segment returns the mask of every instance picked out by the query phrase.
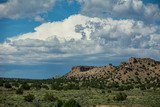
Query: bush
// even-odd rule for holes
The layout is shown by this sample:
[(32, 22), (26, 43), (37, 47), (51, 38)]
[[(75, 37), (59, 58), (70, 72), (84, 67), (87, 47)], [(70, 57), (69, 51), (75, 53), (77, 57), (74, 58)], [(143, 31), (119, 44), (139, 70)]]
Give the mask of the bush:
[(0, 82), (0, 86), (3, 86), (3, 83), (5, 82), (1, 81)]
[(42, 85), (42, 89), (43, 88), (47, 90), (49, 90), (49, 87), (46, 85)]
[(109, 93), (113, 92), (111, 90), (107, 90), (108, 94)]
[(105, 90), (101, 90), (101, 93), (104, 94), (105, 94)]
[(7, 81), (4, 85), (5, 88), (12, 88), (11, 84), (8, 82)]
[(40, 90), (42, 86), (42, 84), (40, 83), (32, 83), (31, 86), (32, 87), (36, 89), (36, 90)]
[(130, 90), (134, 88), (132, 85), (120, 85), (118, 88), (119, 91)]
[(24, 96), (24, 100), (28, 102), (32, 102), (35, 98), (36, 97), (32, 94), (27, 94), (29, 95)]
[(80, 89), (78, 84), (74, 83), (67, 83), (66, 86), (63, 86), (64, 91), (65, 90), (70, 90), (74, 89), (75, 90), (79, 90)]
[(12, 82), (12, 86), (19, 87), (19, 83), (18, 82), (14, 82), (13, 84)]
[(122, 86), (119, 86), (117, 90), (120, 91), (124, 91), (125, 90), (125, 86), (124, 85), (120, 85)]
[(22, 89), (26, 90), (30, 90), (30, 86), (26, 83), (23, 83), (21, 86)]
[(20, 88), (16, 90), (16, 94), (23, 94), (23, 89)]
[(140, 85), (139, 89), (140, 87), (140, 90), (146, 90), (146, 89), (145, 85), (141, 84), (143, 85)]
[(35, 100), (33, 101), (34, 107), (41, 107), (41, 102), (40, 104), (39, 100)]
[(61, 100), (56, 100), (54, 104), (54, 107), (62, 107), (63, 103)]
[(121, 92), (117, 94), (114, 98), (114, 100), (119, 101), (123, 101), (127, 99), (127, 95), (125, 93), (121, 93)]
[(55, 98), (54, 95), (47, 93), (44, 95), (44, 100), (47, 101), (53, 101), (53, 102), (57, 100), (56, 96)]
[(77, 102), (73, 99), (71, 99), (65, 103), (63, 107), (81, 107), (78, 102)]
[(63, 88), (60, 84), (54, 83), (51, 84), (51, 89), (54, 90), (62, 90)]

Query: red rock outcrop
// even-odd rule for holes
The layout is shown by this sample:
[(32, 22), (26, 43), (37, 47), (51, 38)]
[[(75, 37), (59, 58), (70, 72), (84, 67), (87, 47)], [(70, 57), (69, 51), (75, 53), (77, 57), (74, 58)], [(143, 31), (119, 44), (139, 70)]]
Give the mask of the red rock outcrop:
[(109, 65), (99, 67), (93, 66), (76, 66), (72, 68), (70, 72), (65, 75), (65, 77), (74, 77), (78, 78), (89, 77), (96, 77), (109, 78), (114, 81), (121, 81), (136, 80), (138, 78), (142, 80), (143, 81), (148, 78), (160, 78), (160, 61), (156, 61), (152, 59), (148, 58), (135, 58), (131, 57), (127, 62), (123, 62), (118, 66), (112, 66), (111, 64)]
[(88, 71), (94, 68), (97, 68), (94, 66), (74, 66), (74, 68), (73, 66), (71, 70), (74, 72), (83, 72)]

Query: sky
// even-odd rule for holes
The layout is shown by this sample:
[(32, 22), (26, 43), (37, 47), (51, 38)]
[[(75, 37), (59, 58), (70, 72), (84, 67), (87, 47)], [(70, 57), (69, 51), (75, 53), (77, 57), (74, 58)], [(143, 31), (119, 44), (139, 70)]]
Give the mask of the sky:
[(160, 60), (160, 0), (0, 0), (0, 77), (15, 78), (21, 78), (42, 79), (51, 78), (55, 76), (61, 76), (70, 71), (72, 66), (81, 65), (87, 65), (102, 66), (111, 63), (114, 65), (118, 65), (123, 61), (127, 61), (131, 57), (148, 57), (156, 60)]

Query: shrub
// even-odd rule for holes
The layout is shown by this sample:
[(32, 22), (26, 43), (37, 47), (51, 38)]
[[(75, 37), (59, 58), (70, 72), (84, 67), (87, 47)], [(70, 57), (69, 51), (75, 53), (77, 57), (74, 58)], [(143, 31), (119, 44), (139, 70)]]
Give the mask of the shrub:
[(57, 100), (56, 96), (55, 98), (53, 94), (46, 93), (44, 96), (44, 100), (49, 101), (53, 101), (53, 102)]
[(32, 87), (38, 90), (40, 90), (42, 86), (41, 85), (43, 84), (39, 83), (32, 83), (31, 86)]
[(35, 98), (36, 97), (32, 94), (27, 94), (29, 95), (24, 96), (24, 100), (28, 102), (32, 102)]
[(41, 102), (40, 104), (39, 100), (35, 100), (33, 101), (34, 107), (41, 107)]
[(19, 83), (18, 82), (14, 82), (13, 84), (12, 82), (12, 86), (19, 87)]
[(79, 85), (75, 83), (67, 83), (66, 85), (62, 87), (64, 90), (69, 90), (74, 89), (75, 90), (79, 90)]
[(145, 85), (141, 85), (140, 88), (140, 90), (146, 90), (146, 89)]
[(5, 88), (12, 88), (11, 84), (8, 82), (7, 81), (4, 85)]
[(49, 87), (46, 85), (42, 85), (42, 89), (43, 88), (47, 90), (49, 90)]
[(119, 101), (123, 101), (127, 99), (127, 95), (125, 93), (121, 93), (121, 92), (117, 94), (114, 98), (114, 100)]
[(22, 89), (26, 90), (30, 90), (30, 86), (26, 83), (23, 83), (21, 86)]
[(139, 75), (139, 73), (137, 72), (135, 72), (135, 75)]
[(24, 89), (20, 88), (16, 90), (16, 94), (23, 94), (23, 90)]
[(63, 106), (64, 107), (81, 107), (80, 104), (73, 99), (70, 99), (70, 100), (66, 102)]
[(101, 90), (101, 93), (104, 94), (105, 94), (105, 90)]
[(120, 85), (118, 88), (119, 91), (130, 90), (134, 88), (133, 85)]
[(134, 86), (132, 84), (126, 85), (125, 91), (126, 90), (129, 90), (134, 89)]
[(124, 91), (125, 90), (125, 86), (123, 85), (122, 85), (118, 87), (118, 91)]
[(0, 86), (3, 86), (3, 81), (0, 81)]
[(51, 85), (51, 89), (54, 90), (62, 90), (63, 88), (60, 84), (56, 83), (52, 83)]
[(56, 100), (54, 104), (54, 107), (62, 107), (63, 103), (61, 100)]
[(111, 93), (111, 90), (106, 91), (109, 93)]

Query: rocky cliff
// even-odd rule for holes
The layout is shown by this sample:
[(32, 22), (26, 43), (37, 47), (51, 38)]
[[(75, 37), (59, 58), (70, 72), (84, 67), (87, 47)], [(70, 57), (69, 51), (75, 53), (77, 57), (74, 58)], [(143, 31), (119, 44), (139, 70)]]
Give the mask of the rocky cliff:
[(143, 81), (147, 79), (158, 78), (160, 78), (160, 62), (149, 58), (135, 58), (131, 57), (127, 62), (123, 62), (118, 66), (108, 65), (99, 67), (93, 66), (76, 66), (72, 68), (70, 72), (65, 75), (65, 77), (70, 78), (70, 77), (81, 78), (95, 77), (102, 78), (106, 78), (110, 80), (117, 81), (129, 81), (127, 80), (139, 81), (136, 79), (140, 79), (140, 81)]

